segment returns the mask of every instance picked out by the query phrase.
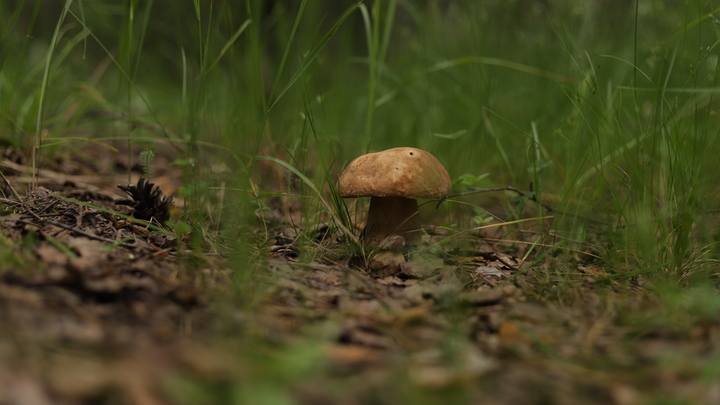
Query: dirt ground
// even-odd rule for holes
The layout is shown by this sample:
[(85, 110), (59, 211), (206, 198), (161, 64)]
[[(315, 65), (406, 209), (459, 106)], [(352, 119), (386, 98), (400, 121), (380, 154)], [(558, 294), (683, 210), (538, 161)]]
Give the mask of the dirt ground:
[[(429, 249), (416, 257), (408, 270), (389, 277), (371, 273), (339, 246), (346, 242), (327, 228), (297, 229), (286, 216), (295, 213), (282, 198), (269, 199), (268, 237), (258, 243), (260, 269), (239, 280), (232, 252), (199, 254), (188, 249), (188, 238), (155, 221), (132, 220), (129, 216), (157, 218), (164, 200), (143, 187), (133, 199), (116, 185), (137, 185), (143, 169), (137, 164), (128, 180), (125, 156), (100, 149), (60, 158), (42, 167), (33, 191), (26, 157), (6, 148), (0, 167), (4, 176), (0, 252), (0, 404), (117, 404), (256, 403), (350, 404), (416, 402), (420, 403), (563, 404), (720, 403), (720, 383), (706, 359), (717, 358), (718, 324), (714, 319), (675, 326), (652, 320), (640, 331), (632, 325), (639, 319), (630, 315), (663, 312), (662, 304), (637, 281), (620, 283), (606, 278), (594, 247), (570, 256), (559, 256), (538, 264), (522, 259), (529, 248), (521, 235), (504, 230), (478, 235), (475, 243), (454, 249)], [(182, 184), (182, 171), (158, 155), (152, 182), (166, 195), (176, 195)], [(428, 246), (448, 235), (428, 227)], [(556, 269), (569, 267), (573, 270), (560, 276)], [(182, 210), (182, 201), (176, 200), (174, 209)], [(303, 253), (314, 249), (310, 260)]]

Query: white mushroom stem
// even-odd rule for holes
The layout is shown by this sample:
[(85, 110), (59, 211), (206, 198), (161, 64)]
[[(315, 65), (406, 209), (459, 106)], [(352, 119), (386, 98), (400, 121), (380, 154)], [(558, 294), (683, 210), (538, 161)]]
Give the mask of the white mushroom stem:
[(421, 240), (421, 233), (418, 212), (417, 200), (401, 197), (372, 197), (370, 205), (364, 233), (365, 246), (372, 248), (388, 249), (382, 243), (389, 237), (395, 235), (401, 236), (404, 240), (406, 246), (411, 246), (419, 244)]

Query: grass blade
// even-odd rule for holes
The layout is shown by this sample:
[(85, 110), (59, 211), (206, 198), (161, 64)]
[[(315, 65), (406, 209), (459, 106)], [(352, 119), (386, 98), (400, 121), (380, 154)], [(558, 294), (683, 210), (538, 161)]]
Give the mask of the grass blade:
[(208, 74), (217, 64), (222, 58), (227, 51), (236, 41), (240, 36), (253, 21), (248, 18), (236, 31), (233, 35), (227, 42), (221, 50), (213, 63), (203, 74), (204, 75)]
[(301, 67), (291, 78), (284, 88), (279, 93), (275, 99), (268, 108), (267, 112), (269, 112), (305, 72), (315, 59), (317, 58), (328, 42), (351, 14), (359, 7), (359, 3), (356, 3), (345, 11), (330, 29), (307, 55), (304, 59)]
[(312, 181), (300, 171), (290, 164), (280, 159), (268, 156), (257, 156), (254, 160), (266, 160), (271, 161), (284, 167), (300, 178), (316, 195), (336, 224), (343, 232), (349, 238), (358, 245), (360, 244), (359, 238), (347, 228), (336, 214), (331, 206), (323, 197), (321, 193)]
[(47, 53), (41, 86), (36, 120), (35, 137), (32, 147), (31, 162), (32, 175), (36, 181), (32, 186), (37, 186), (37, 154), (42, 142), (43, 112), (44, 103), (48, 85), (50, 68), (54, 52), (58, 42), (60, 29), (64, 21), (68, 11), (72, 3), (72, 0), (66, 0), (54, 31), (50, 46)]

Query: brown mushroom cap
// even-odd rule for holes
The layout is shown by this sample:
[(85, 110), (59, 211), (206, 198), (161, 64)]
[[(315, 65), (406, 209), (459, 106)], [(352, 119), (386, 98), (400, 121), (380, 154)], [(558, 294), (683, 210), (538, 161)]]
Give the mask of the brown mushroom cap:
[(449, 175), (439, 160), (429, 153), (419, 149), (408, 147), (400, 147), (380, 152), (363, 155), (351, 162), (340, 176), (338, 189), (342, 197), (403, 197), (411, 199), (437, 199), (447, 197), (450, 193), (452, 185)]

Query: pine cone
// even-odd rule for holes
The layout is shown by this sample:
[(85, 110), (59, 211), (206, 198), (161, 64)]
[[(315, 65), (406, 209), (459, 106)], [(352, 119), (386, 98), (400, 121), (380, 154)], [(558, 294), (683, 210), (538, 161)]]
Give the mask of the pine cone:
[(132, 207), (133, 211), (132, 215), (136, 218), (149, 221), (153, 219), (162, 224), (169, 219), (170, 214), (169, 210), (173, 203), (173, 198), (163, 195), (159, 187), (153, 189), (154, 183), (147, 181), (141, 177), (138, 181), (136, 185), (130, 185), (126, 186), (120, 185), (117, 186), (133, 199), (124, 199), (116, 200), (115, 203), (121, 205), (126, 205)]

